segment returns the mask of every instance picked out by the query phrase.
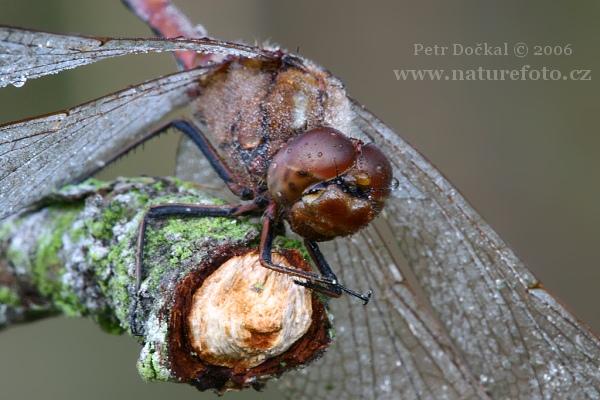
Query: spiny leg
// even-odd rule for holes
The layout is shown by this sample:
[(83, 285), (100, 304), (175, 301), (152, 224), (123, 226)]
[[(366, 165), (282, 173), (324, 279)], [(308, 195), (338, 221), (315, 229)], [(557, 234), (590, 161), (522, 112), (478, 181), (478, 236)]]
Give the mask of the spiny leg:
[(105, 163), (78, 180), (82, 181), (95, 174), (113, 162), (131, 151), (147, 141), (172, 128), (177, 130), (184, 134), (193, 141), (209, 162), (211, 166), (234, 194), (242, 199), (251, 199), (254, 193), (247, 187), (238, 183), (236, 178), (224, 163), (219, 155), (208, 139), (198, 127), (192, 122), (184, 118), (170, 121), (157, 127), (136, 140), (130, 143), (112, 156)]
[(144, 242), (148, 220), (152, 218), (164, 218), (172, 216), (187, 217), (235, 217), (256, 212), (260, 208), (254, 203), (250, 203), (234, 205), (202, 205), (173, 203), (171, 204), (159, 204), (148, 207), (142, 219), (138, 233), (137, 250), (136, 279), (135, 291), (139, 293), (142, 277), (142, 268), (144, 249)]
[[(332, 278), (334, 282), (333, 286), (339, 291), (340, 290), (360, 299), (363, 300), (365, 306), (369, 301), (373, 292), (369, 290), (365, 296), (338, 283), (336, 275), (334, 274), (321, 251), (316, 243), (305, 239), (304, 240), (305, 247), (309, 253), (309, 254), (322, 275)], [(320, 292), (320, 286), (308, 282), (294, 281), (298, 284)]]
[(172, 203), (170, 204), (160, 204), (148, 207), (142, 218), (138, 232), (136, 262), (136, 268), (135, 275), (136, 279), (134, 299), (134, 309), (132, 318), (131, 331), (134, 336), (141, 336), (143, 335), (139, 328), (137, 321), (137, 312), (143, 272), (144, 242), (147, 228), (148, 220), (155, 218), (163, 218), (172, 216), (187, 217), (235, 217), (256, 212), (261, 207), (254, 203), (250, 203), (235, 205), (206, 205), (188, 204)]
[[(321, 273), (321, 275), (275, 264), (272, 261), (271, 255), (274, 232), (274, 226), (277, 214), (277, 203), (271, 200), (265, 212), (265, 219), (263, 223), (259, 252), (260, 262), (262, 266), (282, 273), (309, 280), (309, 282), (304, 282), (295, 280), (295, 283), (331, 297), (340, 297), (343, 291), (362, 300), (366, 305), (371, 297), (371, 291), (366, 295), (362, 295), (339, 284), (335, 275), (329, 266), (319, 249), (316, 243), (305, 240), (305, 245), (311, 257)], [(316, 282), (324, 284), (320, 285)]]

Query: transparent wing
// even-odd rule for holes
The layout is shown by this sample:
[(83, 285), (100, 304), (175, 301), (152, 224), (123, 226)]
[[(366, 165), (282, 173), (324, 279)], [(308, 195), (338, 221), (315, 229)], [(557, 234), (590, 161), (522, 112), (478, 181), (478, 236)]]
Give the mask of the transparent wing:
[[(328, 256), (334, 265), (340, 264), (339, 278), (349, 287), (375, 287), (373, 301), (365, 309), (339, 301), (332, 301), (336, 327), (345, 337), (337, 341), (339, 348), (326, 354), (322, 363), (306, 369), (304, 382), (294, 384), (298, 391), (324, 384), (331, 377), (334, 387), (342, 386), (341, 394), (363, 393), (363, 398), (386, 398), (384, 390), (391, 390), (395, 397), (440, 397), (439, 391), (446, 390), (449, 398), (465, 398), (460, 389), (478, 381), (492, 398), (598, 398), (600, 394), (600, 340), (546, 290), (508, 247), (441, 174), (415, 150), (359, 104), (353, 103), (355, 134), (364, 135), (384, 149), (391, 158), (400, 185), (386, 205), (385, 212), (375, 225), (345, 244), (339, 241)], [(406, 259), (441, 328), (437, 332), (425, 309), (414, 305), (407, 287), (397, 278), (398, 252)], [(456, 350), (461, 357), (452, 356)]]
[(195, 39), (180, 38), (176, 39), (155, 38), (143, 39), (117, 39), (53, 34), (45, 32), (6, 26), (0, 26), (0, 88), (11, 84), (19, 86), (25, 83), (27, 79), (31, 79), (92, 63), (103, 59), (131, 54), (153, 52), (187, 50), (214, 55), (231, 55), (255, 57), (269, 55), (260, 49), (239, 44), (223, 42), (207, 38)]
[(208, 68), (180, 72), (141, 84), (65, 111), (6, 125), (0, 127), (0, 219), (48, 195), (56, 188), (71, 182), (94, 169), (126, 144), (134, 140), (137, 134), (151, 127), (173, 109), (190, 101), (191, 94), (196, 87), (199, 77), (212, 70)]
[(371, 399), (413, 399), (417, 398), (454, 399), (487, 398), (484, 391), (466, 368), (460, 357), (427, 310), (419, 305), (409, 285), (396, 266), (397, 261), (387, 249), (389, 237), (381, 236), (376, 227), (370, 227), (348, 240), (336, 240), (326, 246), (322, 246), (330, 263), (336, 267), (340, 280), (350, 287), (373, 290), (373, 300), (364, 307), (353, 298), (347, 296), (329, 301), (334, 318), (335, 338), (332, 346), (321, 359), (303, 370), (289, 373), (281, 378), (281, 387), (292, 399), (334, 398)]

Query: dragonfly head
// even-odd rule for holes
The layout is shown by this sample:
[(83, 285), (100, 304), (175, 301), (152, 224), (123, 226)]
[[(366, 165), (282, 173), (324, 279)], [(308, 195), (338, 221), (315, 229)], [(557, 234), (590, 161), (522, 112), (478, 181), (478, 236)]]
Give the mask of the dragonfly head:
[(274, 157), (268, 171), (267, 180), (268, 189), (272, 197), (283, 209), (283, 215), (294, 232), (311, 241), (323, 241), (352, 234), (369, 223), (380, 213), (391, 190), (393, 177), (391, 164), (383, 151), (373, 144), (365, 144), (359, 140), (349, 138), (337, 130), (329, 127), (321, 127), (309, 130), (289, 141)]

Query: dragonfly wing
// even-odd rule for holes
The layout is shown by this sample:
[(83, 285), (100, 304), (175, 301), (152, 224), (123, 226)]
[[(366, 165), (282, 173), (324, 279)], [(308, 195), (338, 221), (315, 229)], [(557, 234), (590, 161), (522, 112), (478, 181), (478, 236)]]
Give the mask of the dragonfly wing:
[(288, 373), (281, 378), (280, 389), (292, 399), (335, 398), (370, 399), (409, 399), (420, 398), (453, 399), (487, 398), (486, 394), (469, 372), (433, 318), (416, 300), (414, 293), (396, 265), (401, 261), (392, 255), (388, 248), (391, 237), (380, 234), (377, 227), (371, 226), (351, 238), (335, 240), (321, 246), (330, 264), (337, 267), (338, 276), (343, 283), (354, 289), (373, 289), (373, 299), (364, 307), (354, 298), (345, 295), (338, 299), (331, 299), (330, 306), (334, 318), (335, 340), (323, 357), (303, 370)]
[(0, 26), (0, 88), (11, 84), (19, 86), (25, 83), (27, 79), (31, 79), (92, 63), (104, 59), (131, 54), (153, 52), (191, 50), (201, 53), (214, 54), (218, 56), (232, 55), (253, 57), (262, 56), (268, 57), (269, 53), (254, 47), (220, 41), (208, 38), (194, 39), (181, 38), (173, 39), (159, 38), (137, 39), (117, 39), (66, 35), (62, 35), (7, 26)]
[(200, 77), (213, 69), (207, 68), (181, 72), (143, 83), (65, 111), (6, 125), (0, 127), (0, 219), (50, 194), (56, 188), (71, 182), (96, 168), (123, 146), (135, 139), (137, 134), (149, 129), (173, 109), (189, 102)]
[[(418, 152), (358, 103), (353, 103), (355, 129), (385, 150), (389, 156), (400, 184), (386, 205), (383, 218), (391, 233), (385, 237), (391, 250), (400, 252), (407, 261), (420, 287), (452, 343), (466, 362), (465, 366), (493, 398), (534, 398), (599, 397), (600, 393), (600, 340), (543, 287), (513, 252), (446, 179)], [(384, 296), (385, 305), (392, 311), (397, 310), (396, 296)], [(379, 281), (390, 292), (388, 280)], [(389, 334), (398, 337), (402, 332), (392, 330)], [(353, 260), (352, 270), (360, 268)], [(372, 258), (366, 258), (368, 264), (373, 264)]]

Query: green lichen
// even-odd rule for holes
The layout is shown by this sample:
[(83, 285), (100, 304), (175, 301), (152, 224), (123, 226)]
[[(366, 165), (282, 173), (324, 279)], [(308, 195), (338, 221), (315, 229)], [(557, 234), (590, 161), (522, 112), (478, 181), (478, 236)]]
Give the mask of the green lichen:
[[(102, 292), (108, 297), (112, 299), (113, 308), (99, 314), (97, 321), (104, 330), (111, 333), (121, 333), (129, 328), (128, 322), (130, 299), (129, 287), (133, 282), (133, 278), (129, 274), (131, 267), (135, 262), (135, 249), (130, 245), (136, 241), (136, 229), (128, 230), (117, 241), (114, 237), (113, 230), (117, 224), (126, 223), (132, 219), (140, 219), (148, 200), (147, 196), (132, 188), (128, 193), (127, 197), (110, 201), (97, 220), (93, 221), (88, 228), (92, 236), (101, 241), (110, 243), (108, 254), (99, 253), (91, 249), (88, 254), (89, 260), (97, 266), (96, 270), (97, 282)], [(149, 178), (140, 178), (129, 181), (134, 182), (140, 180), (145, 183)]]
[(87, 308), (73, 292), (63, 285), (61, 278), (65, 271), (59, 256), (63, 246), (63, 235), (69, 235), (74, 220), (81, 210), (81, 205), (62, 205), (48, 208), (48, 222), (43, 235), (39, 239), (32, 271), (32, 280), (41, 295), (51, 299), (54, 308), (71, 317), (87, 315)]
[(261, 293), (264, 289), (264, 285), (260, 283), (255, 283), (252, 287), (255, 292)]
[(163, 186), (163, 182), (159, 181), (157, 182), (153, 185), (153, 188), (159, 191), (161, 191), (162, 190), (164, 185)]
[(331, 339), (334, 339), (336, 335), (335, 333), (335, 329), (333, 328), (329, 328), (328, 331), (328, 333)]
[(107, 183), (104, 181), (98, 180), (94, 178), (88, 178), (88, 179), (82, 182), (75, 184), (70, 184), (66, 185), (61, 188), (61, 191), (65, 192), (70, 190), (74, 188), (78, 188), (84, 186), (89, 186), (93, 190), (102, 189), (100, 188), (106, 187)]
[(97, 238), (99, 238), (105, 235), (105, 225), (104, 223), (100, 221), (95, 221), (97, 222), (92, 223), (90, 227), (89, 226), (89, 231), (91, 235)]
[(90, 228), (90, 233), (95, 237), (99, 239), (109, 240), (113, 237), (113, 233), (112, 229), (119, 221), (130, 213), (128, 206), (129, 205), (118, 202), (112, 202), (110, 207), (104, 211), (102, 221), (95, 221)]
[[(236, 219), (215, 217), (201, 218), (169, 217), (165, 226), (159, 229), (148, 228), (144, 241), (144, 249), (145, 259), (163, 259), (165, 264), (156, 264), (146, 269), (151, 283), (157, 285), (166, 270), (176, 268), (184, 264), (193, 257), (199, 257), (197, 243), (203, 243), (208, 237), (217, 242), (222, 241), (239, 240), (244, 238), (250, 230), (256, 227), (252, 224)], [(181, 270), (179, 274), (185, 274), (190, 271)], [(197, 262), (202, 261), (198, 258)]]
[(0, 287), (0, 304), (1, 304), (9, 306), (20, 306), (21, 304), (20, 299), (18, 294), (7, 287)]
[(140, 374), (143, 379), (148, 382), (169, 381), (171, 376), (168, 359), (169, 355), (168, 348), (166, 344), (169, 333), (168, 322), (155, 316), (151, 316), (148, 322), (149, 330), (147, 334), (146, 341), (140, 355), (137, 366)]
[(230, 239), (232, 237), (244, 237), (249, 229), (249, 225), (237, 219), (219, 217), (203, 218), (170, 217), (168, 225), (158, 231), (158, 237), (163, 236), (171, 237), (175, 234), (186, 238), (186, 242), (192, 242), (197, 239), (204, 239), (209, 236), (216, 240)]
[(145, 382), (153, 382), (157, 380), (156, 378), (157, 374), (154, 368), (151, 355), (146, 357), (140, 358), (137, 362), (137, 369), (140, 376)]
[(135, 261), (135, 255), (132, 250), (131, 245), (132, 241), (135, 241), (135, 231), (125, 233), (125, 237), (120, 240), (113, 243), (108, 254), (97, 261), (97, 277), (103, 277), (108, 276), (108, 279), (98, 279), (98, 283), (103, 293), (112, 299), (115, 320), (120, 322), (119, 328), (108, 323), (113, 318), (107, 318), (98, 322), (105, 323), (104, 329), (110, 331), (119, 331), (119, 329), (129, 329), (129, 325), (127, 321), (129, 314), (129, 305), (131, 301), (130, 294), (128, 290), (134, 279), (129, 276), (130, 267)]
[(101, 328), (106, 333), (118, 335), (124, 333), (126, 330), (121, 325), (120, 321), (116, 319), (114, 314), (111, 310), (107, 309), (100, 312), (94, 315), (94, 320)]
[(169, 371), (161, 360), (159, 355), (154, 348), (149, 348), (151, 347), (149, 343), (147, 343), (141, 353), (137, 363), (138, 372), (143, 380), (146, 382), (161, 382), (168, 381), (171, 376)]
[(278, 251), (282, 249), (293, 249), (299, 251), (304, 259), (308, 262), (312, 261), (311, 260), (310, 256), (303, 244), (303, 243), (295, 239), (289, 238), (282, 236), (277, 236), (273, 242), (273, 248)]

